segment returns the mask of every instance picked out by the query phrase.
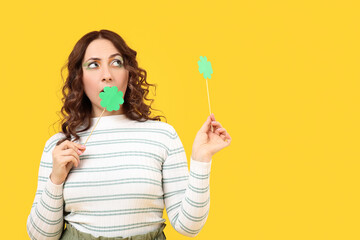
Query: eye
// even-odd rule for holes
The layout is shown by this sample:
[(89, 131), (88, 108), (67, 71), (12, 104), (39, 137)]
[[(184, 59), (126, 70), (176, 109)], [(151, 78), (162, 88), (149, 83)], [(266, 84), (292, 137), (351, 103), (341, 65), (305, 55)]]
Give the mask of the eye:
[(121, 60), (115, 60), (112, 62), (117, 62), (119, 67), (121, 67), (123, 65)]
[(89, 63), (87, 67), (91, 69), (93, 68), (91, 67), (89, 67), (93, 64), (99, 64), (96, 62), (91, 62), (90, 65)]

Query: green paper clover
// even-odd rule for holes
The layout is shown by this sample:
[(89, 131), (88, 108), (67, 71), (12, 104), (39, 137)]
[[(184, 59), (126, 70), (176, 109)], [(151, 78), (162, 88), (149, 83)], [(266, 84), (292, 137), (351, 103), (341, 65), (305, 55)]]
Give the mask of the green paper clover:
[(114, 111), (119, 110), (120, 106), (120, 105), (124, 103), (123, 96), (123, 92), (117, 90), (119, 89), (115, 86), (111, 87), (105, 87), (103, 92), (100, 93), (99, 96), (102, 100), (100, 103), (100, 104), (102, 107), (106, 108), (107, 111)]
[(203, 56), (200, 56), (200, 60), (198, 62), (199, 67), (199, 71), (201, 74), (204, 73), (203, 75), (204, 79), (208, 78), (211, 79), (211, 75), (213, 72), (210, 61), (207, 61), (207, 60), (206, 56), (202, 57)]

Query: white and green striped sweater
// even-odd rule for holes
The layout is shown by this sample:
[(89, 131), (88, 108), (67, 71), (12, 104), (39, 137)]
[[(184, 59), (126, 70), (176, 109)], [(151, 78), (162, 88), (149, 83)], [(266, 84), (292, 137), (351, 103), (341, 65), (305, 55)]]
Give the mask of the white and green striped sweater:
[[(91, 234), (96, 237), (100, 236), (111, 237), (126, 237), (145, 233), (155, 230), (164, 222), (163, 211), (165, 206), (171, 224), (178, 232), (186, 236), (193, 237), (199, 233), (207, 220), (210, 204), (210, 175), (211, 163), (200, 162), (190, 158), (190, 173), (188, 167), (187, 158), (181, 141), (176, 131), (171, 125), (164, 122), (150, 120), (143, 122), (132, 120), (123, 115), (102, 116), (86, 145), (86, 150), (80, 157), (80, 165), (71, 169), (65, 182), (60, 185), (53, 184), (49, 177), (52, 170), (52, 152), (58, 140), (65, 136), (61, 133), (55, 134), (46, 142), (39, 167), (37, 189), (31, 211), (27, 220), (27, 231), (31, 239), (59, 239), (64, 226), (64, 220), (70, 223), (79, 230)], [(80, 133), (80, 143), (84, 143), (92, 128), (86, 132)], [(92, 127), (98, 118), (91, 118)]]

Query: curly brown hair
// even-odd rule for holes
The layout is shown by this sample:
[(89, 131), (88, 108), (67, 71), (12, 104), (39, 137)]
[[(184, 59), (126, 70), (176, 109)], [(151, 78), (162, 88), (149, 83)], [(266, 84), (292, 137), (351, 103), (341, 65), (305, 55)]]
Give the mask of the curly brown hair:
[[(72, 141), (77, 141), (81, 137), (76, 133), (86, 131), (91, 127), (91, 117), (92, 105), (89, 99), (85, 93), (82, 79), (83, 75), (82, 66), (82, 62), (88, 45), (95, 39), (106, 39), (111, 41), (115, 47), (121, 54), (124, 61), (123, 65), (129, 72), (129, 80), (124, 99), (123, 109), (127, 118), (143, 122), (149, 120), (161, 121), (161, 117), (165, 118), (167, 123), (166, 117), (161, 115), (160, 116), (150, 117), (151, 111), (151, 105), (154, 100), (147, 98), (150, 86), (154, 87), (156, 92), (156, 84), (149, 84), (146, 80), (147, 76), (147, 72), (143, 69), (139, 67), (136, 58), (137, 52), (130, 48), (125, 42), (122, 37), (112, 31), (103, 29), (99, 31), (93, 31), (86, 34), (76, 43), (65, 64), (61, 69), (61, 75), (63, 80), (62, 72), (66, 67), (68, 70), (68, 75), (62, 89), (63, 98), (62, 99), (63, 105), (60, 112), (62, 116), (60, 116), (61, 126), (61, 133), (65, 133), (65, 137), (59, 140), (56, 145), (60, 144), (66, 140), (71, 140), (72, 136), (76, 138)], [(85, 123), (85, 128), (77, 131), (77, 128)], [(144, 100), (150, 101), (148, 106)]]

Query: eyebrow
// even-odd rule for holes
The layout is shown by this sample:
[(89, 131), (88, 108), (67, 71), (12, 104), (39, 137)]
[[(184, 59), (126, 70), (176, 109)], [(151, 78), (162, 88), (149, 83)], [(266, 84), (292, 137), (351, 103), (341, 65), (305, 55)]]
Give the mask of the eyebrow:
[[(118, 56), (122, 57), (120, 53), (116, 53), (111, 55), (110, 54), (109, 59), (118, 55)], [(102, 60), (100, 58), (92, 57), (90, 58), (86, 61), (86, 62), (93, 59), (94, 60)]]

